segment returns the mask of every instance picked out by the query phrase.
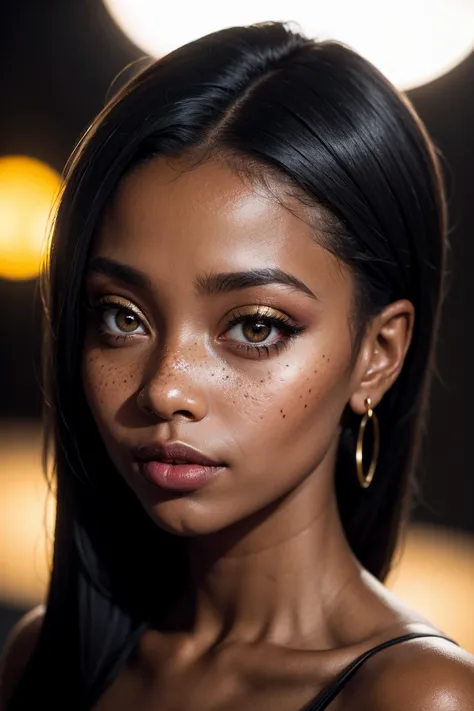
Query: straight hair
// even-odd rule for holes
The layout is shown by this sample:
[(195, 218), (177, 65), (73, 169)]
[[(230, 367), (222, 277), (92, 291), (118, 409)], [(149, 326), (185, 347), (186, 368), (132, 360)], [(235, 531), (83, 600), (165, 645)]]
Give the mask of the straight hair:
[(276, 176), (322, 219), (324, 246), (351, 268), (357, 293), (354, 348), (369, 319), (394, 300), (409, 299), (415, 308), (414, 332), (401, 374), (377, 407), (381, 434), (381, 450), (376, 475), (370, 489), (360, 489), (355, 472), (355, 445), (360, 418), (345, 408), (335, 476), (338, 505), (347, 540), (360, 563), (382, 581), (388, 573), (401, 528), (408, 514), (430, 384), (443, 289), (446, 242), (446, 214), (443, 184), (436, 151), (409, 101), (366, 60), (339, 42), (313, 40), (279, 22), (222, 30), (183, 46), (145, 68), (115, 95), (86, 132), (69, 160), (42, 285), (44, 311), (45, 469), (52, 451), (57, 508), (53, 561), (45, 615), (38, 643), (7, 711), (33, 707), (90, 709), (133, 650), (138, 638), (154, 618), (156, 609), (164, 610), (188, 582), (187, 542), (162, 530), (150, 520), (112, 465), (86, 402), (81, 379), (81, 354), (85, 328), (83, 280), (98, 221), (122, 178), (144, 162), (160, 156), (215, 155), (257, 180)]

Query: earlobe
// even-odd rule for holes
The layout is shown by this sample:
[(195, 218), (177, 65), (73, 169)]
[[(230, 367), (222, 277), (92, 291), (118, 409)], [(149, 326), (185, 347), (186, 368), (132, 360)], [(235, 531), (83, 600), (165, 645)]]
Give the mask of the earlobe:
[(373, 320), (362, 345), (357, 370), (357, 383), (350, 400), (350, 405), (354, 412), (363, 415), (366, 409), (365, 404), (367, 397), (370, 397), (374, 408), (380, 402), (384, 395), (397, 379), (402, 369), (410, 344), (413, 332), (414, 316), (414, 308), (409, 300), (400, 300), (385, 307)]

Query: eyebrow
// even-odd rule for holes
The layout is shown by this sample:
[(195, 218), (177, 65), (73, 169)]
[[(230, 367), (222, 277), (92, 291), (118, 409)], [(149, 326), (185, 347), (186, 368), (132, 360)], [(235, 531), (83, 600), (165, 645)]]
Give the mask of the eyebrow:
[(107, 276), (123, 284), (134, 287), (152, 290), (152, 284), (150, 279), (138, 270), (106, 257), (97, 257), (92, 259), (87, 268), (86, 277), (96, 274)]
[[(295, 289), (316, 300), (316, 295), (298, 278), (278, 268), (261, 268), (247, 271), (216, 273), (209, 273), (197, 278), (194, 285), (197, 296), (206, 296), (225, 293), (263, 285), (278, 284)], [(103, 257), (96, 257), (90, 263), (87, 269), (87, 276), (94, 274), (100, 274), (108, 276), (117, 281), (129, 286), (152, 290), (153, 286), (152, 281), (140, 271), (109, 258)]]
[(316, 300), (315, 294), (300, 280), (296, 277), (278, 268), (262, 268), (248, 271), (212, 274), (205, 275), (197, 278), (195, 285), (197, 295), (209, 295), (219, 293), (226, 293), (236, 290), (271, 284), (278, 284), (286, 286), (302, 292)]

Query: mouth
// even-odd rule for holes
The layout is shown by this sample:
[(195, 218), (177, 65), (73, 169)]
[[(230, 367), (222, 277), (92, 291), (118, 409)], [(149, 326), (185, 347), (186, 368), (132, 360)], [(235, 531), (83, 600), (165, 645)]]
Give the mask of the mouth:
[(132, 449), (132, 453), (137, 460), (142, 461), (159, 461), (165, 463), (177, 465), (180, 464), (192, 464), (206, 466), (222, 466), (225, 464), (203, 453), (197, 449), (184, 443), (178, 442), (171, 443), (159, 442), (141, 446)]
[(184, 443), (177, 442), (175, 443), (157, 443), (134, 448), (132, 452), (139, 465), (140, 470), (147, 482), (164, 489), (175, 491), (194, 491), (206, 485), (219, 474), (223, 471), (226, 465), (222, 462), (215, 459)]

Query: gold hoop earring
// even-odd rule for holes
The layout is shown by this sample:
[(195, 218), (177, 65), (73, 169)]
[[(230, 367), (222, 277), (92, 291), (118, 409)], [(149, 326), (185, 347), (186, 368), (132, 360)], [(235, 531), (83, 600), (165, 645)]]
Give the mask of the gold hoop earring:
[[(358, 480), (362, 488), (368, 488), (372, 481), (375, 472), (379, 454), (380, 438), (380, 432), (378, 418), (372, 407), (372, 402), (370, 396), (364, 401), (368, 411), (363, 417), (360, 424), (357, 442), (356, 453), (356, 464)], [(369, 420), (372, 420), (374, 438), (372, 458), (368, 473), (364, 475), (363, 464), (363, 442), (366, 426)]]

